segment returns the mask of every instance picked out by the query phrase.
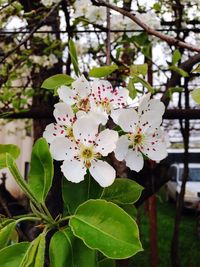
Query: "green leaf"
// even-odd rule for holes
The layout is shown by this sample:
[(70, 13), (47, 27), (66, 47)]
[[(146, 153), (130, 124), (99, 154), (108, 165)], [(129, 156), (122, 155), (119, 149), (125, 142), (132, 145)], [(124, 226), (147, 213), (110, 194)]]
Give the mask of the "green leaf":
[(135, 87), (132, 79), (130, 77), (128, 85), (129, 95), (131, 99), (135, 99), (135, 98), (137, 95), (137, 91)]
[(15, 222), (10, 222), (10, 223), (1, 229), (0, 230), (0, 249), (1, 249), (7, 246), (9, 242), (12, 238), (12, 236), (14, 232), (16, 224)]
[(7, 168), (7, 167), (10, 168), (10, 167), (13, 163), (14, 162), (14, 158), (8, 153), (0, 153), (0, 169)]
[(172, 58), (172, 65), (176, 65), (174, 64), (178, 63), (182, 56), (179, 50), (176, 49), (173, 53)]
[(155, 3), (153, 6), (153, 8), (156, 12), (160, 12), (161, 10), (161, 6), (162, 8), (161, 3), (157, 3), (159, 2)]
[(42, 232), (35, 240), (34, 239), (31, 243), (21, 264), (20, 267), (43, 267), (44, 265), (45, 247), (45, 240), (46, 232)]
[(139, 234), (137, 225), (135, 221), (122, 209), (115, 204), (107, 201), (97, 199), (99, 200), (89, 200), (78, 207), (74, 216), (71, 217), (69, 224), (74, 234), (75, 235), (83, 240), (86, 245), (90, 248), (99, 250), (102, 253), (108, 258), (119, 259), (127, 258), (132, 256), (143, 249), (142, 248), (139, 238)]
[(115, 179), (114, 183), (110, 186), (106, 188), (104, 188), (103, 193), (101, 198), (105, 199), (108, 201), (115, 202), (113, 203), (120, 204), (132, 204), (136, 202), (139, 198), (141, 195), (143, 188), (143, 187), (134, 181), (129, 179), (123, 178), (117, 178), (119, 179)]
[(50, 77), (45, 80), (44, 81), (41, 86), (43, 88), (51, 90), (54, 90), (63, 85), (69, 85), (75, 80), (68, 75), (64, 74), (57, 74), (55, 75)]
[(110, 259), (104, 259), (99, 262), (99, 267), (116, 267), (116, 264), (114, 260)]
[(140, 74), (145, 76), (147, 74), (148, 68), (148, 64), (146, 63), (144, 64), (139, 64), (130, 66), (130, 74), (132, 77), (132, 74), (138, 75)]
[(150, 43), (148, 34), (145, 32), (140, 33), (142, 34), (135, 35), (131, 38), (132, 42), (136, 42), (139, 46), (149, 46)]
[(0, 145), (0, 154), (7, 153), (8, 153), (15, 159), (17, 159), (20, 154), (20, 150), (18, 146), (10, 144), (5, 145), (1, 144)]
[(154, 93), (154, 88), (145, 80), (137, 75), (133, 74), (132, 75), (133, 79), (131, 80), (135, 83), (141, 83), (144, 87), (148, 89), (149, 92)]
[(171, 100), (172, 99), (173, 93), (177, 92), (181, 93), (179, 92), (183, 92), (184, 88), (183, 87), (175, 86), (177, 87), (172, 87), (167, 90), (167, 98), (168, 96)]
[(136, 207), (132, 204), (124, 204), (119, 206), (134, 219), (136, 219), (137, 215), (137, 211)]
[(192, 73), (200, 73), (200, 64), (198, 64), (198, 65), (194, 70), (193, 68)]
[(88, 175), (87, 175), (83, 181), (77, 184), (69, 181), (64, 177), (63, 178), (62, 193), (64, 205), (64, 213), (66, 216), (67, 212), (67, 210), (70, 214), (74, 214), (74, 213), (78, 206), (87, 200), (91, 198), (100, 198), (101, 194), (102, 194), (103, 188), (93, 179)]
[(44, 266), (45, 256), (45, 250), (46, 240), (45, 242), (46, 233), (44, 232), (38, 237), (40, 237), (38, 246), (37, 251), (37, 253), (35, 257), (34, 263), (34, 267), (42, 267)]
[(51, 239), (50, 244), (49, 250), (50, 260), (50, 266), (53, 267), (61, 267), (65, 266), (70, 267), (96, 267), (96, 253), (95, 251), (90, 249), (79, 239), (75, 237), (69, 228), (67, 228), (63, 230), (55, 233)]
[(198, 104), (200, 104), (200, 88), (198, 88), (194, 89), (191, 93), (192, 99)]
[(35, 197), (39, 202), (44, 202), (47, 195), (51, 187), (53, 178), (54, 171), (53, 166), (53, 161), (52, 157), (50, 153), (48, 144), (44, 138), (39, 138), (36, 142), (33, 148), (32, 153), (30, 166), (29, 181), (29, 186)]
[(75, 45), (72, 39), (70, 39), (69, 42), (69, 51), (71, 59), (74, 69), (75, 72), (78, 77), (81, 73), (78, 66), (78, 59)]
[(21, 243), (15, 244), (7, 247), (1, 250), (0, 251), (0, 266), (3, 267), (21, 267), (21, 263), (22, 263), (26, 254), (30, 244), (27, 242), (23, 242)]
[(184, 77), (189, 77), (189, 74), (185, 71), (182, 69), (178, 67), (173, 65), (174, 66), (170, 66), (169, 69), (170, 70), (171, 70), (178, 73), (180, 75)]
[(118, 69), (118, 66), (114, 64), (110, 66), (97, 67), (93, 67), (89, 72), (89, 76), (92, 77), (94, 77), (99, 78), (107, 76), (114, 72), (114, 71)]

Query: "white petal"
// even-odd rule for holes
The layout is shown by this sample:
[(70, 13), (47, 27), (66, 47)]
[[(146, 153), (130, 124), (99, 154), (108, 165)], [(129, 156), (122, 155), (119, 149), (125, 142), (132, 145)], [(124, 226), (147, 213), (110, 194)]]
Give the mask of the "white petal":
[(107, 123), (108, 119), (108, 114), (100, 107), (95, 107), (93, 106), (89, 112), (88, 114), (94, 117), (97, 123), (100, 124), (105, 125)]
[(158, 99), (150, 99), (150, 93), (147, 93), (149, 94), (143, 96), (141, 99), (138, 109), (139, 116), (146, 112), (150, 111), (155, 112), (155, 113), (160, 115), (161, 117), (164, 114), (165, 108), (164, 104)]
[(60, 99), (64, 102), (69, 105), (74, 105), (72, 104), (76, 103), (75, 96), (76, 98), (76, 94), (75, 91), (70, 88), (66, 86), (62, 86), (60, 87), (59, 87), (57, 91)]
[(116, 131), (108, 129), (106, 129), (100, 133), (97, 137), (95, 141), (96, 146), (95, 147), (95, 152), (97, 152), (104, 156), (106, 156), (114, 150), (116, 146), (116, 143), (118, 139), (118, 133)]
[(152, 160), (159, 161), (163, 159), (167, 156), (167, 150), (166, 145), (163, 141), (158, 139), (159, 140), (152, 139), (152, 143), (149, 139), (147, 143), (145, 143), (141, 149), (141, 150), (146, 156)]
[(47, 125), (43, 134), (43, 137), (48, 141), (46, 142), (50, 143), (57, 138), (62, 137), (64, 137), (66, 133), (64, 128), (63, 126), (56, 123), (52, 123), (48, 125)]
[(107, 187), (111, 185), (114, 181), (116, 176), (116, 172), (114, 168), (106, 162), (101, 160), (94, 161), (94, 159), (91, 163), (91, 165), (90, 170), (89, 168), (90, 173), (95, 180), (103, 187)]
[(144, 164), (144, 160), (142, 154), (139, 152), (137, 152), (133, 150), (129, 149), (128, 153), (127, 154), (125, 159), (126, 163), (126, 164), (130, 169), (135, 171), (138, 172), (142, 169)]
[[(86, 169), (82, 161), (74, 160), (70, 160), (72, 161), (64, 161), (62, 167), (61, 165), (61, 169), (66, 179), (72, 182), (77, 183), (78, 183), (84, 180), (84, 177), (86, 173)], [(74, 192), (75, 194), (77, 193), (75, 192)]]
[(116, 159), (120, 161), (124, 160), (128, 151), (128, 148), (131, 142), (129, 141), (127, 136), (125, 135), (124, 135), (120, 137), (117, 142), (115, 151), (114, 151)]
[(72, 87), (77, 94), (82, 98), (87, 98), (88, 96), (91, 92), (91, 88), (90, 84), (87, 80), (84, 75), (81, 75), (77, 80), (72, 83)]
[(153, 111), (148, 111), (141, 115), (140, 119), (139, 128), (141, 128), (143, 133), (147, 132), (148, 131), (152, 132), (153, 131), (161, 125), (162, 121), (162, 115)]
[(138, 108), (138, 113), (140, 116), (147, 107), (148, 105), (148, 103), (150, 99), (151, 94), (149, 93), (144, 95), (143, 95), (140, 100)]
[(88, 145), (92, 143), (95, 139), (98, 132), (98, 124), (94, 118), (94, 117), (87, 115), (85, 116), (79, 117), (73, 126), (73, 133), (76, 140), (84, 144), (84, 145)]
[(165, 110), (165, 105), (160, 100), (156, 99), (152, 99), (149, 101), (148, 110), (151, 110), (155, 112), (156, 113), (160, 114), (162, 116), (164, 114)]
[(112, 93), (113, 95), (112, 97), (114, 101), (113, 102), (113, 106), (116, 107), (122, 107), (127, 104), (127, 100), (129, 95), (129, 91), (126, 89), (122, 87), (114, 89)]
[(60, 160), (67, 160), (71, 159), (78, 154), (78, 149), (76, 143), (69, 139), (64, 137), (60, 137), (56, 139), (50, 144), (50, 151), (54, 159), (59, 161)]
[(106, 98), (109, 99), (111, 99), (113, 95), (112, 93), (113, 89), (112, 85), (111, 84), (111, 83), (106, 80), (99, 80), (97, 79), (93, 81), (92, 86), (92, 92), (98, 100), (102, 100)]
[(110, 115), (115, 124), (118, 124), (118, 120), (120, 115), (123, 111), (123, 109), (119, 108), (115, 109), (113, 109), (111, 110), (111, 114)]
[(118, 125), (126, 132), (134, 132), (138, 124), (138, 120), (139, 118), (137, 113), (134, 109), (130, 108), (131, 109), (124, 109), (121, 113), (118, 119)]
[(75, 119), (75, 117), (74, 115), (71, 107), (65, 103), (58, 103), (54, 105), (55, 109), (54, 110), (54, 116), (56, 119), (57, 123), (63, 125), (67, 126), (71, 126)]

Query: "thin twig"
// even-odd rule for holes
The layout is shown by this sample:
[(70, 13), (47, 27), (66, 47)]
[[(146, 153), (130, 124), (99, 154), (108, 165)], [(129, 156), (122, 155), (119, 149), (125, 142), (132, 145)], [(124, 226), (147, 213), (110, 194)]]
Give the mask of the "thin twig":
[(0, 64), (2, 64), (5, 60), (6, 59), (12, 54), (19, 48), (27, 42), (30, 38), (37, 30), (37, 29), (41, 27), (42, 25), (51, 14), (55, 11), (62, 1), (60, 1), (56, 4), (55, 4), (42, 20), (36, 25), (27, 37), (23, 40), (15, 47), (6, 53), (6, 55), (0, 60)]
[(200, 47), (194, 46), (179, 40), (175, 38), (169, 36), (157, 31), (154, 29), (150, 27), (142, 21), (134, 14), (123, 9), (101, 0), (91, 0), (94, 5), (100, 6), (104, 6), (116, 11), (129, 18), (142, 28), (148, 33), (154, 36), (155, 36), (171, 45), (173, 45), (177, 47), (181, 47), (187, 49), (191, 51), (195, 51), (199, 53), (200, 53)]

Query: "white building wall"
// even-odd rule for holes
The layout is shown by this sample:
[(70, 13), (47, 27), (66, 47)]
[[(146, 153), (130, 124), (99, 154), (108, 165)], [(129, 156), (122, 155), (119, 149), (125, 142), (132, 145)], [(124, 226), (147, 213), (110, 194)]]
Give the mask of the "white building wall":
[[(16, 162), (17, 162), (18, 167), (23, 177), (24, 177), (25, 171), (25, 162), (30, 162), (32, 146), (33, 144), (33, 139), (32, 137), (27, 135), (25, 129), (26, 125), (24, 120), (17, 120), (11, 121), (9, 122), (4, 120), (0, 120), (0, 143), (3, 144), (13, 144), (17, 145), (20, 149), (21, 153), (19, 157)], [(4, 169), (0, 171), (0, 177), (2, 177), (2, 173), (6, 173), (7, 178), (6, 181), (6, 187), (9, 192), (16, 198), (22, 198), (23, 194), (10, 173), (8, 169)]]

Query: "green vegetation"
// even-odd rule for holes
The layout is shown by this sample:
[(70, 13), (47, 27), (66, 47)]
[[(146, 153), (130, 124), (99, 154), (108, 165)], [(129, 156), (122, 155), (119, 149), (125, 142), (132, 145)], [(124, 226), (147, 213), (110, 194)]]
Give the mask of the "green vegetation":
[[(180, 249), (181, 267), (195, 267), (199, 266), (200, 258), (200, 241), (197, 236), (196, 229), (196, 216), (195, 212), (184, 211), (180, 228)], [(165, 202), (164, 198), (160, 199), (159, 197), (158, 202), (158, 221), (157, 219), (158, 227), (158, 247), (159, 267), (167, 267), (171, 266), (170, 259), (170, 250), (171, 242), (173, 231), (174, 220), (175, 214), (175, 207), (174, 203), (169, 203)], [(133, 257), (129, 266), (140, 267), (150, 267), (150, 251), (149, 234), (150, 236), (149, 227), (149, 219), (148, 214), (144, 211), (144, 207), (141, 207), (139, 211), (140, 217), (140, 222), (141, 240), (143, 245), (144, 251), (139, 253)]]

